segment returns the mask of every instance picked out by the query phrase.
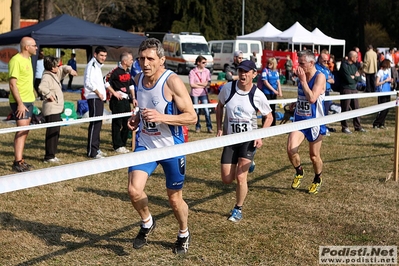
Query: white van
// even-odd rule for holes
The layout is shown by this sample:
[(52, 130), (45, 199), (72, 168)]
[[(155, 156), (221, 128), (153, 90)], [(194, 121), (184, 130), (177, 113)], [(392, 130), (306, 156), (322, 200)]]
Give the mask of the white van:
[(165, 62), (165, 67), (174, 71), (180, 74), (187, 74), (192, 68), (196, 67), (195, 62), (196, 58), (200, 55), (204, 56), (207, 60), (206, 68), (213, 72), (213, 58), (209, 50), (207, 41), (202, 35), (194, 33), (190, 34), (183, 32), (179, 34), (168, 33), (164, 35), (163, 41), (163, 45), (165, 52), (166, 61)]
[(245, 40), (239, 39), (237, 40), (215, 40), (209, 41), (209, 49), (213, 57), (214, 66), (214, 70), (220, 70), (225, 71), (226, 66), (231, 65), (233, 62), (234, 52), (240, 50), (243, 54), (244, 60), (249, 60), (253, 52), (256, 52), (256, 65), (259, 70), (262, 66), (261, 63), (261, 59), (263, 54), (262, 45), (260, 41), (250, 40)]

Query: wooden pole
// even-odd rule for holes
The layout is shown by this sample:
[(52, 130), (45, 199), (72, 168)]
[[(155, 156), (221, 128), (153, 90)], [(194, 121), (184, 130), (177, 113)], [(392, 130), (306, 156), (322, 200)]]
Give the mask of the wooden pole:
[(395, 142), (394, 165), (394, 179), (397, 183), (399, 179), (398, 173), (399, 161), (399, 148), (398, 144), (399, 138), (399, 99), (399, 93), (397, 93), (396, 104), (395, 112), (396, 110), (395, 119)]

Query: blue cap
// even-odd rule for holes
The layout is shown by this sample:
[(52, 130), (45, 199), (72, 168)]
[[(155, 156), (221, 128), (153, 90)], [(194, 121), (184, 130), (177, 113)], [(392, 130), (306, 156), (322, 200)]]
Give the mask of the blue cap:
[(254, 70), (256, 73), (257, 69), (257, 68), (255, 64), (252, 60), (247, 60), (243, 61), (239, 64), (238, 69), (244, 69), (242, 70), (249, 72), (247, 71)]

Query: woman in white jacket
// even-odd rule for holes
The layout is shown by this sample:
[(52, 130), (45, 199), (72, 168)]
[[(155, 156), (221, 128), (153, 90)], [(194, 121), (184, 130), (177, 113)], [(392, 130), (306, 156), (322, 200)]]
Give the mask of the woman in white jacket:
[[(77, 72), (67, 65), (59, 66), (59, 60), (57, 57), (49, 56), (45, 56), (43, 62), (45, 71), (43, 73), (42, 79), (39, 87), (39, 91), (43, 97), (43, 101), (42, 112), (47, 123), (62, 121), (61, 116), (64, 109), (64, 98), (62, 90), (62, 85), (60, 81), (68, 74), (76, 77)], [(45, 151), (44, 162), (58, 162), (60, 161), (56, 156), (60, 132), (60, 126), (56, 126), (54, 127), (48, 127), (46, 131), (45, 146)]]

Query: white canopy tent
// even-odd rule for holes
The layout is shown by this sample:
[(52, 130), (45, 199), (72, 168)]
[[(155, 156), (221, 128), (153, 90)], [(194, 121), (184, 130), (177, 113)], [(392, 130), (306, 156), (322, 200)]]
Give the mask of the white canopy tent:
[(322, 45), (328, 45), (329, 47), (329, 51), (331, 50), (331, 46), (343, 46), (343, 57), (345, 57), (345, 47), (346, 41), (342, 39), (336, 39), (326, 35), (322, 31), (317, 28), (316, 28), (311, 32), (316, 36), (318, 36), (320, 40), (317, 44)]
[(299, 22), (295, 22), (291, 27), (284, 31), (280, 34), (276, 36), (274, 41), (281, 42), (285, 42), (292, 45), (292, 49), (290, 50), (294, 50), (293, 45), (295, 44), (299, 44), (300, 48), (301, 51), (302, 49), (302, 44), (307, 44), (312, 45), (312, 52), (314, 48), (314, 44), (318, 42), (319, 37), (316, 36), (309, 31), (304, 28)]
[[(283, 32), (281, 31), (276, 28), (269, 22), (267, 22), (263, 27), (254, 32), (245, 35), (237, 36), (237, 39), (253, 40), (257, 40), (265, 42), (274, 42), (270, 40), (272, 39), (279, 34)], [(273, 48), (273, 43), (272, 45), (272, 50)]]
[[(311, 32), (304, 28), (299, 22), (295, 22), (292, 26), (283, 32), (274, 27), (269, 21), (263, 27), (256, 31), (245, 35), (237, 36), (237, 39), (256, 40), (267, 42), (283, 42), (291, 44), (291, 49), (288, 45), (289, 50), (294, 51), (294, 45), (296, 44), (300, 46), (300, 50), (302, 50), (302, 45), (306, 44), (312, 46), (312, 52), (315, 45), (319, 45), (319, 51), (320, 49), (320, 45), (328, 46), (331, 52), (331, 46), (343, 46), (343, 56), (345, 56), (345, 40), (333, 38), (325, 34), (317, 28)], [(272, 47), (273, 50), (273, 44)]]

